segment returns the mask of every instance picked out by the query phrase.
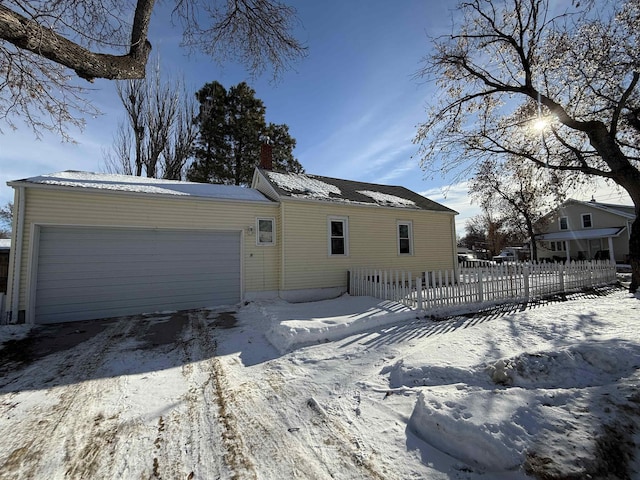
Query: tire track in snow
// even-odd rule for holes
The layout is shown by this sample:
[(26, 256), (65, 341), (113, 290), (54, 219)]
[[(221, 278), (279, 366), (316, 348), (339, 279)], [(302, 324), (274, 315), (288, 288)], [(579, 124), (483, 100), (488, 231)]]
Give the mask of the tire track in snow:
[[(253, 465), (246, 454), (244, 445), (237, 431), (235, 417), (227, 405), (226, 398), (227, 394), (225, 374), (216, 355), (215, 329), (206, 320), (207, 311), (189, 312), (189, 331), (183, 345), (185, 359), (182, 368), (182, 374), (190, 388), (184, 396), (184, 408), (180, 415), (170, 415), (164, 419), (163, 435), (159, 433), (156, 444), (157, 450), (153, 465), (154, 478), (218, 478), (251, 479), (257, 478)], [(180, 452), (182, 468), (177, 471), (175, 464), (176, 451)], [(208, 441), (213, 438), (221, 438), (221, 444), (213, 445)]]
[[(360, 439), (358, 434), (353, 435), (340, 419), (326, 411), (313, 397), (300, 404), (298, 395), (293, 391), (296, 387), (288, 383), (280, 369), (270, 369), (261, 384), (238, 377), (234, 378), (233, 373), (243, 374), (232, 364), (228, 364), (227, 368), (233, 379), (233, 391), (228, 400), (236, 415), (239, 429), (248, 448), (252, 452), (259, 478), (271, 478), (276, 474), (281, 478), (301, 478), (312, 480), (322, 480), (334, 478), (371, 479), (384, 479), (388, 477), (378, 471), (377, 467), (369, 458), (371, 453)], [(298, 371), (293, 377), (300, 376)], [(297, 368), (290, 365), (286, 368)]]
[[(66, 385), (47, 389), (47, 395), (56, 396), (53, 404), (35, 405), (29, 415), (21, 416), (23, 420), (7, 425), (7, 431), (0, 427), (0, 438), (6, 439), (4, 451), (9, 454), (5, 457), (0, 456), (0, 479), (61, 477), (72, 478), (89, 478), (97, 471), (100, 458), (111, 451), (110, 447), (116, 434), (116, 417), (105, 418), (104, 413), (95, 410), (98, 398), (107, 391), (115, 389), (117, 380), (111, 379), (89, 380), (100, 366), (113, 343), (129, 334), (136, 322), (129, 318), (127, 323), (123, 319), (115, 323), (89, 341), (96, 344), (97, 351), (86, 345), (81, 354), (62, 356), (58, 354), (49, 360), (56, 362), (60, 377), (58, 383)], [(49, 371), (35, 372), (28, 376), (31, 385), (46, 384), (45, 376), (50, 375)], [(29, 392), (23, 392), (12, 397), (13, 402)], [(30, 385), (26, 383), (20, 387), (28, 390)], [(46, 466), (40, 460), (46, 455)]]

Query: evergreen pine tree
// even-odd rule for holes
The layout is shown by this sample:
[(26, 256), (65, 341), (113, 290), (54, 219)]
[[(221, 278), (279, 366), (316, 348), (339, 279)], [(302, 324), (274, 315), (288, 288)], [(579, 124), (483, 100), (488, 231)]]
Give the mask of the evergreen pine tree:
[(198, 119), (199, 133), (195, 151), (195, 159), (187, 174), (188, 181), (241, 185), (250, 185), (254, 168), (259, 162), (260, 156), (261, 138), (268, 136), (273, 146), (273, 170), (302, 172), (303, 168), (293, 155), (293, 151), (296, 141), (290, 136), (288, 125), (267, 124), (265, 118), (266, 109), (262, 101), (255, 97), (255, 91), (244, 82), (232, 87), (227, 90), (219, 82), (215, 81), (204, 86), (196, 95), (200, 105)]

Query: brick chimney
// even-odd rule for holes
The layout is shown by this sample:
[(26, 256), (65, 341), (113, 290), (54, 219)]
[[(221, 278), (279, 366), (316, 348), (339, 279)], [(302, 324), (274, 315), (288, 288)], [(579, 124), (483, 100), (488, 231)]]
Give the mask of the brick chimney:
[(265, 141), (261, 144), (260, 161), (260, 168), (267, 170), (273, 170), (272, 151), (272, 146)]

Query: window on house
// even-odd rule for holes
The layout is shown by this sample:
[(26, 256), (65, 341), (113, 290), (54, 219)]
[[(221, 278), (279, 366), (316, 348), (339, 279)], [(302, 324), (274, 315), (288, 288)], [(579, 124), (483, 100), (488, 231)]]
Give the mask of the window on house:
[(257, 218), (257, 237), (256, 239), (257, 245), (262, 246), (275, 245), (275, 218)]
[(583, 228), (591, 228), (592, 226), (592, 218), (590, 213), (586, 214), (582, 214), (582, 224)]
[(559, 222), (560, 230), (568, 230), (568, 218), (566, 217), (560, 217)]
[(412, 222), (398, 222), (398, 248), (399, 254), (403, 254), (412, 255)]
[(335, 217), (331, 217), (329, 220), (329, 249), (330, 255), (348, 255), (348, 225), (347, 218)]

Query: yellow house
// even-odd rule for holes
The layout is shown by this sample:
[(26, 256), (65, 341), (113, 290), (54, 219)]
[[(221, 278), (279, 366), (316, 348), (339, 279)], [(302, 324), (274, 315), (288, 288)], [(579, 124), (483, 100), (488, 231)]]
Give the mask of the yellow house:
[(456, 212), (404, 188), (363, 183), (302, 174), (284, 174), (256, 168), (252, 188), (142, 178), (130, 176), (68, 171), (8, 182), (15, 189), (13, 234), (4, 322), (50, 323), (93, 319), (160, 311), (230, 305), (249, 300), (279, 297), (297, 302), (338, 296), (346, 291), (348, 269), (356, 266), (421, 270), (455, 268), (455, 238), (454, 217)]

